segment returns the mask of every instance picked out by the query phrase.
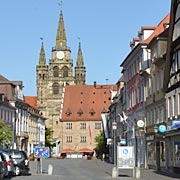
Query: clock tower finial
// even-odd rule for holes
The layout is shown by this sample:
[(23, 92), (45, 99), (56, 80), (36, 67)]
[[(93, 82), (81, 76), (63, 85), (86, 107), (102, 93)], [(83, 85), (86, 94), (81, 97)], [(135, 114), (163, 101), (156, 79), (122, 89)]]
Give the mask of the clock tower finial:
[(39, 59), (39, 65), (46, 65), (46, 61), (44, 47), (43, 38), (42, 37), (40, 38), (42, 42), (41, 43), (41, 47)]
[(64, 24), (64, 22), (62, 10), (62, 1), (59, 3), (58, 3), (60, 7), (60, 16), (58, 26), (56, 37), (56, 48), (59, 49), (66, 48), (66, 34)]

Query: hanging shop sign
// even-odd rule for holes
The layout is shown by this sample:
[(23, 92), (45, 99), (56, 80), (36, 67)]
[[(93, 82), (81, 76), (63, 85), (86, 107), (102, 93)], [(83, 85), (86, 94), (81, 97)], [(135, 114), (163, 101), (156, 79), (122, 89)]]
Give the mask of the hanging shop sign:
[(158, 130), (160, 133), (164, 133), (168, 130), (167, 129), (166, 125), (162, 124), (163, 125), (159, 125)]
[(172, 129), (176, 129), (180, 128), (180, 121), (176, 120), (175, 120), (173, 121), (172, 122)]

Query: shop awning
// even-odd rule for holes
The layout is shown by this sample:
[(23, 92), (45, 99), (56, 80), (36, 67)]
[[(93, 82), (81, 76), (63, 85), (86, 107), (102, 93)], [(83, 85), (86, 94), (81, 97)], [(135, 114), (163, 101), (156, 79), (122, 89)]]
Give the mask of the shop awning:
[(68, 148), (66, 149), (64, 149), (60, 152), (63, 153), (74, 153), (75, 151), (75, 150)]
[(93, 150), (86, 148), (81, 148), (83, 149), (79, 149), (78, 152), (83, 153), (92, 153), (93, 151)]

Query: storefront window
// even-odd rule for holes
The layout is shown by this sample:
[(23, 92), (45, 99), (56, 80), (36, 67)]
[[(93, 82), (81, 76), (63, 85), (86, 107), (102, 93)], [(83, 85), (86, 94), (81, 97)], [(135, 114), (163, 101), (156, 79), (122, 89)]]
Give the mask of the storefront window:
[(152, 142), (148, 142), (147, 145), (147, 150), (148, 162), (151, 163), (153, 159), (154, 162), (155, 158), (155, 148), (154, 141), (150, 141)]
[(180, 160), (180, 142), (175, 142), (174, 146), (175, 154), (174, 153), (175, 157), (175, 161)]

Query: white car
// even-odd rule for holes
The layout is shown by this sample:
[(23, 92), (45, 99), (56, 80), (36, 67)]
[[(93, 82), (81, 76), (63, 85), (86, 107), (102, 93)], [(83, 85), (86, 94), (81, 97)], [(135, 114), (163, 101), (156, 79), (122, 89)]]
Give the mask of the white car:
[(13, 164), (13, 161), (9, 155), (9, 154), (3, 151), (1, 151), (5, 158), (7, 163), (7, 167), (8, 173), (4, 175), (6, 176), (10, 176), (15, 175), (15, 168)]

